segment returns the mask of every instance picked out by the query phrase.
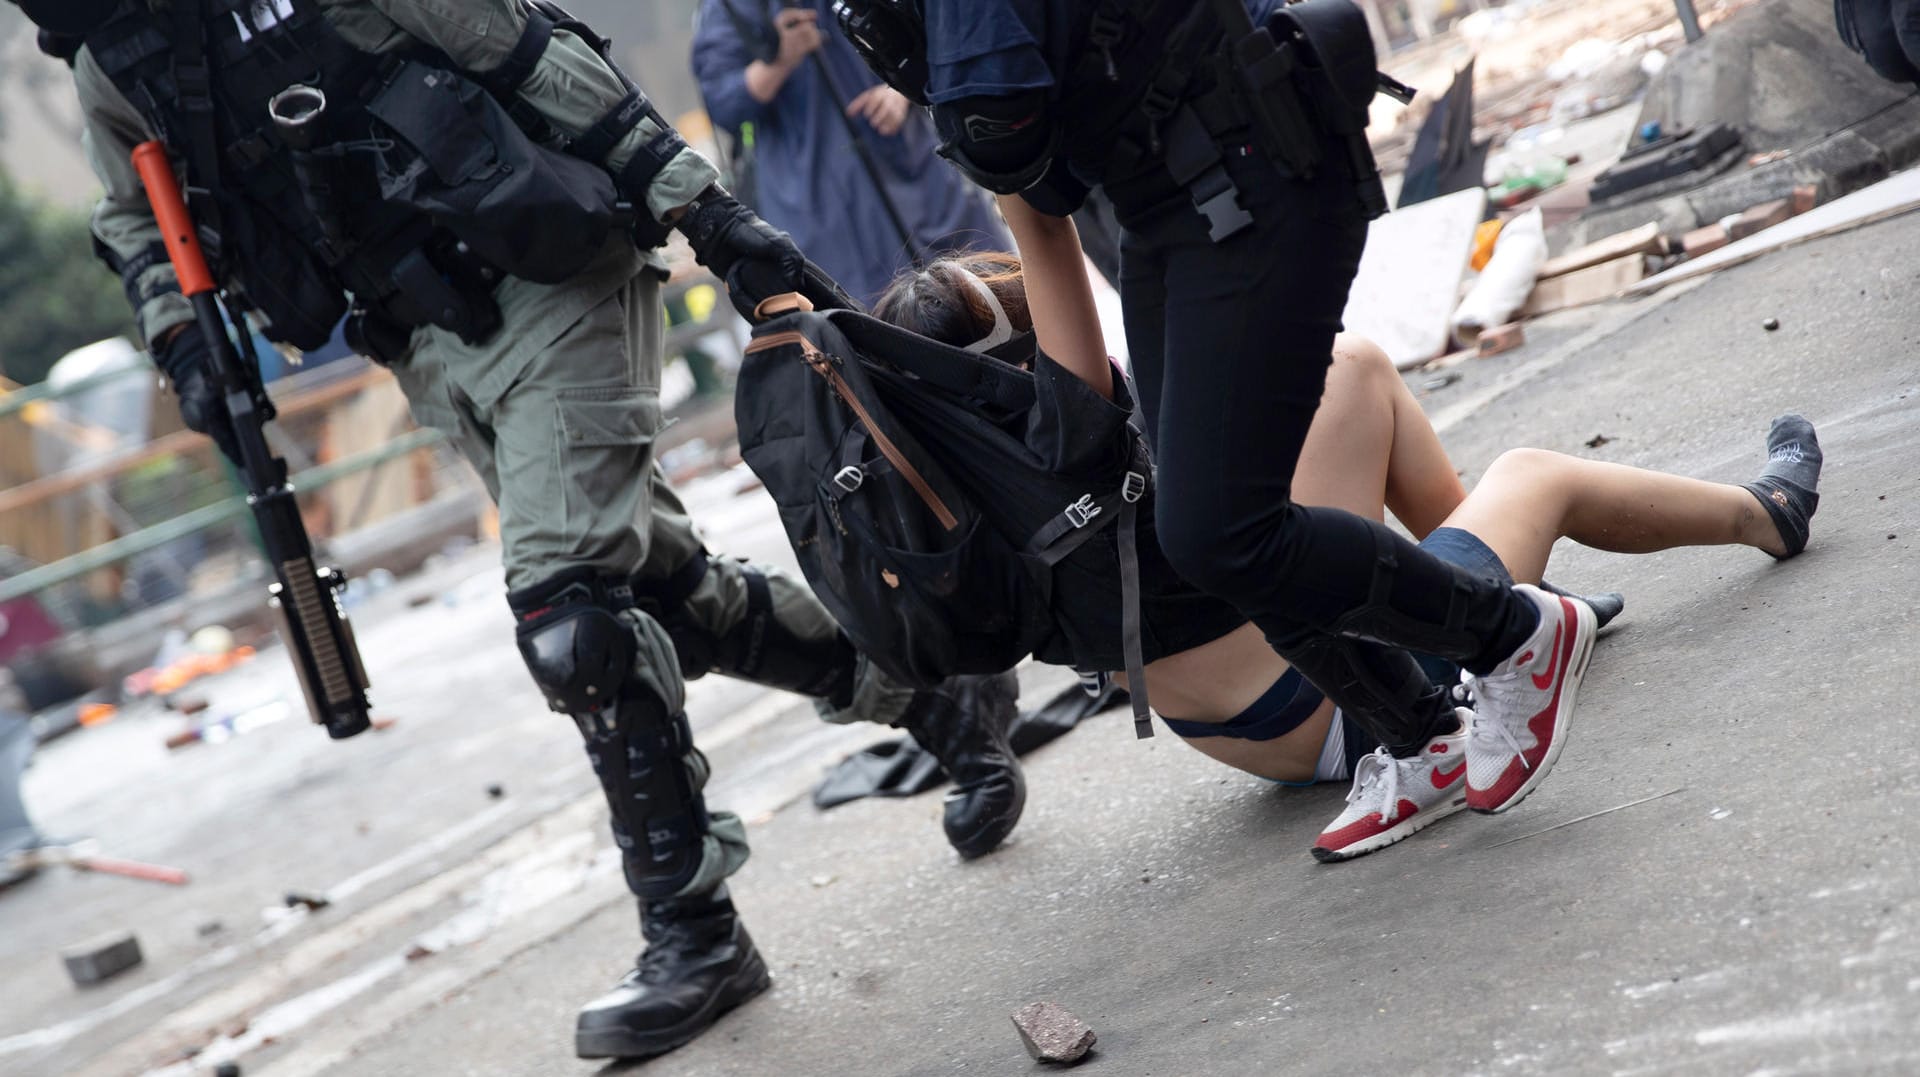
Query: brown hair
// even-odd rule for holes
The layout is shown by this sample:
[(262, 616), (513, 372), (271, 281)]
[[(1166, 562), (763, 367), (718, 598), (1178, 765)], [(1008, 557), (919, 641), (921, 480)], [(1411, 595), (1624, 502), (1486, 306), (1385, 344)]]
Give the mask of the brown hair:
[(1015, 333), (1031, 332), (1032, 325), (1024, 289), (1021, 264), (1016, 256), (1002, 252), (962, 252), (941, 257), (918, 269), (907, 270), (896, 277), (874, 305), (873, 313), (876, 318), (955, 347), (965, 347), (985, 337), (995, 326), (994, 313), (962, 272), (971, 273), (987, 286), (1003, 308)]

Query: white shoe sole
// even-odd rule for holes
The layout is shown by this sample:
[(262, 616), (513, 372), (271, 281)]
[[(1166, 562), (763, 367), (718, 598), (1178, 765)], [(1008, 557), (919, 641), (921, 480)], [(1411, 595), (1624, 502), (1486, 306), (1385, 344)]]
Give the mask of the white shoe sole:
[(1430, 825), (1466, 808), (1465, 788), (1463, 783), (1455, 795), (1418, 811), (1413, 816), (1378, 834), (1334, 851), (1315, 846), (1311, 851), (1315, 859), (1323, 863), (1331, 863), (1347, 861), (1395, 844)]
[(1545, 754), (1516, 792), (1500, 805), (1490, 808), (1474, 807), (1474, 812), (1482, 814), (1501, 814), (1518, 805), (1538, 787), (1552, 771), (1567, 741), (1578, 691), (1590, 660), (1597, 632), (1597, 618), (1590, 606), (1578, 599), (1562, 599), (1574, 605), (1576, 613), (1576, 632), (1575, 647), (1561, 691), (1555, 715), (1551, 741)]

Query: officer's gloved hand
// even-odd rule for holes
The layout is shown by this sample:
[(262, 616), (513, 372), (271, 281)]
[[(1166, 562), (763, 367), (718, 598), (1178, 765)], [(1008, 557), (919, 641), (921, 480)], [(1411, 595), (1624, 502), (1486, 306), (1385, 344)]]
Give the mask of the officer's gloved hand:
[(207, 371), (209, 348), (198, 324), (188, 323), (165, 343), (155, 355), (156, 364), (166, 376), (179, 400), (181, 415), (187, 427), (212, 438), (222, 453), (236, 466), (241, 466), (242, 462), (236, 434), (225, 404)]
[(732, 302), (745, 318), (753, 319), (755, 307), (771, 296), (792, 292), (804, 293), (818, 308), (837, 307), (857, 309), (857, 304), (822, 271), (807, 261), (786, 233), (776, 230), (731, 195), (714, 188), (691, 203), (676, 225), (688, 238), (697, 260), (725, 282)]

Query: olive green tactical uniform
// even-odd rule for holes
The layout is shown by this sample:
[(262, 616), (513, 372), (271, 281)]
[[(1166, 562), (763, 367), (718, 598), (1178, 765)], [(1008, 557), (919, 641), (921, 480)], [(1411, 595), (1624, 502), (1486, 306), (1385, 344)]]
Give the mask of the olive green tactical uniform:
[[(661, 259), (616, 234), (584, 272), (554, 286), (508, 277), (495, 290), (503, 327), (477, 346), (433, 325), (413, 331), (410, 353), (392, 367), (418, 422), (446, 433), (479, 473), (498, 506), (508, 588), (526, 587), (565, 569), (591, 568), (615, 575), (663, 580), (705, 550), (653, 460), (653, 443), (661, 424), (658, 394), (662, 360)], [(520, 37), (527, 15), (518, 0), (319, 0), (329, 22), (353, 47), (383, 53), (417, 40), (436, 48), (463, 70), (481, 74), (499, 67)], [(156, 245), (160, 236), (128, 154), (153, 135), (142, 118), (85, 50), (74, 61), (89, 157), (106, 190), (92, 221), (96, 237), (124, 260)], [(561, 28), (518, 91), (521, 100), (569, 137), (581, 134), (624, 97), (625, 87), (590, 46)], [(684, 606), (689, 616), (713, 636), (725, 636), (748, 615), (748, 586), (740, 563), (716, 556)], [(162, 261), (134, 282), (147, 298), (137, 312), (141, 338), (151, 345), (194, 316)], [(684, 149), (658, 174), (647, 193), (645, 209), (658, 218), (690, 201), (718, 177), (709, 161)], [(831, 639), (839, 631), (812, 593), (793, 580), (768, 572), (775, 621), (800, 639)], [(705, 893), (738, 868), (747, 852), (743, 827), (731, 813), (712, 812), (700, 870), (682, 893)], [(666, 632), (650, 618), (634, 616), (643, 678), (659, 683), (660, 698), (678, 700), (683, 688)], [(852, 706), (823, 712), (835, 719), (896, 720), (909, 696), (863, 670)], [(614, 172), (662, 129), (649, 117), (620, 139), (605, 163)], [(703, 785), (708, 769), (697, 751), (688, 751), (688, 764)]]

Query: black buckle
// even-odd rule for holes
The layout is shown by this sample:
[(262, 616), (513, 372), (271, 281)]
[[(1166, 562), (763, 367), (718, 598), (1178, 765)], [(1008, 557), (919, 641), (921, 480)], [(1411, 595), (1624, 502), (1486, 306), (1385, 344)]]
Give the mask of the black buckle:
[(1238, 191), (1222, 165), (1216, 164), (1188, 186), (1195, 209), (1208, 221), (1210, 241), (1219, 243), (1252, 225), (1255, 219), (1238, 202)]
[(1161, 79), (1148, 86), (1141, 100), (1141, 111), (1151, 120), (1156, 122), (1170, 116), (1179, 103), (1178, 87), (1163, 88)]
[(211, 87), (209, 70), (206, 64), (183, 62), (176, 59), (173, 68), (176, 96), (181, 106), (189, 111), (211, 111), (212, 105), (210, 94)]

